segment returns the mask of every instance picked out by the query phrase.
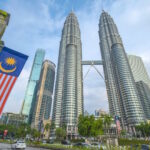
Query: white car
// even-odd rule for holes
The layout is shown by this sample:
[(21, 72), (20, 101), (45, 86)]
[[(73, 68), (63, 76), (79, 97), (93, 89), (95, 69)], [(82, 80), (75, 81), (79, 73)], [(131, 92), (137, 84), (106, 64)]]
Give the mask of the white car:
[(99, 148), (97, 149), (103, 148), (101, 149), (106, 150), (106, 146), (97, 142), (93, 142), (95, 143), (91, 143), (91, 147), (94, 148)]
[(26, 147), (26, 143), (23, 141), (17, 141), (16, 143), (12, 145), (12, 148), (15, 149), (25, 149)]

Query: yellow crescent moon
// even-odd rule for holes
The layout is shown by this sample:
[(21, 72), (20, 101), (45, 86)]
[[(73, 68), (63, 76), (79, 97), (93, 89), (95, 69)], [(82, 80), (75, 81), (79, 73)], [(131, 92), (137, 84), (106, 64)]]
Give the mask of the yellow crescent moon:
[(1, 61), (0, 64), (0, 70), (3, 72), (7, 73), (11, 73), (15, 71), (16, 69), (16, 65), (15, 68), (11, 69), (12, 70), (7, 70), (3, 68), (1, 64), (3, 63)]

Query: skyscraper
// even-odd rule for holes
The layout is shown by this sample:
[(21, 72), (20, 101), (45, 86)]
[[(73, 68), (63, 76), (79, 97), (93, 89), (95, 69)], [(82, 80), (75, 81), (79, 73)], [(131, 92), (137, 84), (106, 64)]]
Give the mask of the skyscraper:
[(143, 62), (141, 58), (141, 57), (133, 55), (128, 55), (128, 58), (132, 73), (133, 73), (133, 76), (136, 83), (136, 85), (140, 99), (142, 107), (143, 108), (146, 119), (149, 119), (150, 121), (150, 80), (147, 72)]
[(150, 89), (150, 79), (147, 72), (143, 62), (141, 58), (141, 57), (133, 55), (128, 55), (129, 65), (130, 63), (131, 71), (132, 71), (135, 82), (142, 81), (148, 85)]
[(140, 100), (138, 94), (131, 69), (124, 49), (122, 41), (116, 26), (113, 20), (109, 14), (103, 11), (100, 18), (99, 29), (100, 45), (104, 71), (105, 77), (106, 86), (108, 95), (108, 99), (109, 103), (110, 113), (112, 116), (117, 115), (121, 117), (122, 119), (122, 125), (126, 127), (131, 127), (131, 128), (143, 121), (144, 121), (144, 113), (142, 108), (140, 104)]
[(59, 53), (57, 73), (55, 91), (54, 103), (52, 120), (55, 124), (57, 128), (64, 124), (66, 125), (68, 132), (72, 131), (72, 134), (74, 134), (78, 116), (83, 113), (83, 97), (82, 76), (82, 67), (81, 63), (82, 59), (82, 53), (81, 42), (79, 25), (76, 17), (74, 13), (72, 11), (67, 18), (64, 24), (63, 30), (62, 31), (62, 35), (60, 44)]
[(23, 105), (21, 112), (23, 114), (28, 116), (28, 121), (30, 121), (31, 114), (29, 114), (33, 112), (33, 110), (32, 109), (35, 102), (35, 97), (37, 85), (38, 81), (39, 81), (40, 75), (41, 70), (43, 61), (44, 60), (45, 52), (44, 50), (38, 49), (36, 52), (34, 59), (34, 60), (31, 71), (30, 76), (29, 78), (27, 87), (24, 100)]
[(142, 81), (138, 81), (137, 83), (136, 81), (136, 85), (140, 99), (141, 103), (145, 116), (147, 120), (150, 120), (150, 89), (146, 83)]
[(55, 64), (48, 60), (45, 60), (43, 63), (43, 64), (40, 77), (36, 94), (34, 111), (32, 117), (32, 127), (39, 129), (40, 127), (40, 122), (44, 122), (42, 121), (47, 120), (51, 117), (50, 116), (52, 102), (52, 98), (53, 90), (55, 75)]

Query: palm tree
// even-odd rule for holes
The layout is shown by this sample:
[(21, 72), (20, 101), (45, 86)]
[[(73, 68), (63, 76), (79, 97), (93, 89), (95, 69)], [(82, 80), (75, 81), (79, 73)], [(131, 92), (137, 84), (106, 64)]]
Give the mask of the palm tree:
[[(47, 123), (44, 128), (44, 132), (47, 131), (48, 132), (49, 131), (51, 126), (50, 127), (50, 123)], [(48, 134), (48, 138), (49, 140), (49, 136)]]
[(50, 129), (50, 124), (48, 122), (45, 126), (44, 130), (47, 131)]
[(112, 117), (109, 115), (105, 115), (104, 118), (104, 124), (106, 131), (108, 128), (108, 135), (109, 133), (109, 129), (112, 122)]

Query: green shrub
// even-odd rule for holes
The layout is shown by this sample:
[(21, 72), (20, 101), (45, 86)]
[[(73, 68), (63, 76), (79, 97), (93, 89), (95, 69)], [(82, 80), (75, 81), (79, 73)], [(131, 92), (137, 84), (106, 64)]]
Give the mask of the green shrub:
[(139, 145), (144, 144), (148, 144), (149, 146), (150, 142), (150, 141), (143, 140), (131, 139), (133, 140), (125, 139), (119, 139), (118, 142), (120, 146), (131, 145), (135, 145), (135, 144)]
[(83, 139), (72, 139), (71, 141), (72, 143), (85, 142), (85, 140)]

